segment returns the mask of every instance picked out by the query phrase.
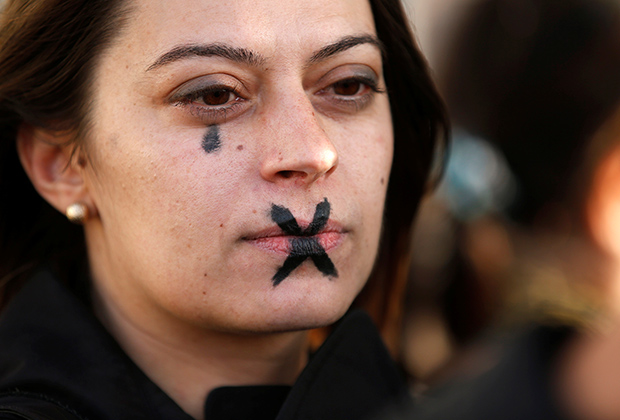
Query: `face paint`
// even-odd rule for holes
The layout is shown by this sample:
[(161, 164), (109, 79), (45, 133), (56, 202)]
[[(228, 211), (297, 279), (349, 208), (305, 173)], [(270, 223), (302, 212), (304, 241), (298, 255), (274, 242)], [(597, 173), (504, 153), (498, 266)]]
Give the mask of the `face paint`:
[(307, 259), (310, 258), (318, 270), (325, 276), (337, 277), (338, 275), (336, 268), (323, 247), (315, 236), (326, 226), (330, 213), (330, 204), (325, 197), (324, 201), (317, 204), (312, 222), (305, 230), (301, 229), (295, 218), (287, 208), (273, 204), (271, 211), (271, 218), (285, 233), (295, 237), (290, 240), (290, 253), (284, 263), (278, 270), (272, 279), (273, 285), (277, 286), (300, 265)]
[(211, 125), (208, 129), (203, 138), (202, 145), (203, 150), (208, 154), (216, 152), (221, 149), (221, 141), (220, 136), (219, 129), (218, 125)]

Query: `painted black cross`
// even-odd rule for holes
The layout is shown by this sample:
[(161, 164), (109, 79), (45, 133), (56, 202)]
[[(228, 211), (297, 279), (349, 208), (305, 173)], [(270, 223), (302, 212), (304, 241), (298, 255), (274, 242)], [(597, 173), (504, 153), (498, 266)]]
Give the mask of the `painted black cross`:
[(330, 204), (326, 198), (316, 206), (315, 213), (312, 221), (306, 229), (302, 230), (290, 210), (284, 207), (273, 204), (271, 210), (271, 219), (288, 235), (295, 236), (290, 241), (291, 249), (289, 255), (272, 279), (273, 285), (277, 286), (308, 258), (312, 259), (313, 263), (323, 275), (337, 277), (338, 275), (336, 268), (317, 238), (313, 237), (323, 229), (329, 219), (330, 211)]

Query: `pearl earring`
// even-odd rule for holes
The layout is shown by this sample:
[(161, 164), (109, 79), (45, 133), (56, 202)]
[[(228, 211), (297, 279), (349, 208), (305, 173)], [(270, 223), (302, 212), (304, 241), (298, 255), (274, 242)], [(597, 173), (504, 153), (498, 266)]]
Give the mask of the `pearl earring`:
[(83, 224), (88, 218), (89, 214), (88, 207), (82, 203), (78, 202), (69, 206), (66, 210), (66, 216), (71, 223), (79, 224)]

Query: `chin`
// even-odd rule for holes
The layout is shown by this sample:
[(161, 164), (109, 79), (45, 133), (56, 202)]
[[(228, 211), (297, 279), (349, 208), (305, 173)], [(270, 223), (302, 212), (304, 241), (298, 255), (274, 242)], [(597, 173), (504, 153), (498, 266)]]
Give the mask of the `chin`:
[(302, 313), (297, 313), (289, 317), (277, 319), (272, 319), (269, 323), (265, 325), (263, 332), (285, 332), (307, 330), (324, 327), (331, 325), (340, 319), (346, 312), (347, 308), (339, 311), (330, 311), (330, 313), (308, 313), (311, 311), (305, 311)]
[[(356, 294), (349, 293), (344, 295), (336, 293), (322, 293), (322, 291), (315, 290), (310, 292), (294, 292), (290, 291), (270, 303), (260, 316), (255, 316), (252, 329), (257, 332), (280, 332), (304, 330), (328, 326), (339, 320), (349, 308)], [(259, 325), (258, 320), (263, 320)]]

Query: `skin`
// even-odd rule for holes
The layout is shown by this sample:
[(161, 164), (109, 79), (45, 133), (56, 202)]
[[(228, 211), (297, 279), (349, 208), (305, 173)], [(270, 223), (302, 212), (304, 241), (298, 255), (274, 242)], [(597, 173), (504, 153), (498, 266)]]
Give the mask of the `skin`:
[[(313, 53), (345, 36), (375, 33), (369, 6), (362, 1), (294, 3), (262, 2), (260, 9), (238, 1), (233, 4), (195, 1), (177, 2), (138, 2), (127, 30), (101, 60), (95, 80), (91, 163), (84, 182), (101, 217), (86, 227), (95, 278), (114, 295), (114, 302), (139, 299), (149, 312), (164, 310), (193, 323), (218, 330), (235, 332), (282, 331), (329, 324), (342, 315), (366, 280), (376, 253), (386, 187), (379, 182), (389, 175), (392, 147), (390, 113), (386, 94), (376, 94), (363, 110), (338, 103), (329, 84), (354, 75), (353, 64), (381, 76), (381, 55), (375, 45), (363, 44), (308, 67), (308, 61)], [(316, 204), (326, 196), (332, 204), (332, 219), (343, 227), (342, 243), (329, 254), (341, 273), (338, 281), (327, 281), (313, 269), (301, 269), (276, 291), (269, 281), (285, 256), (267, 252), (241, 239), (274, 225), (269, 216), (271, 203), (282, 203), (299, 218), (311, 222)], [(169, 94), (183, 84), (205, 75), (209, 83), (229, 83), (248, 98), (237, 102), (225, 119), (197, 116), (201, 106), (169, 103)], [(265, 63), (255, 69), (217, 57), (192, 57), (145, 72), (158, 57), (179, 44), (216, 42), (252, 49), (266, 58)], [(206, 122), (219, 122), (223, 146), (217, 155), (206, 156), (200, 145)], [(209, 15), (209, 25), (204, 25), (204, 14)]]
[[(77, 200), (86, 202), (94, 216), (84, 223), (98, 316), (137, 364), (189, 414), (201, 419), (203, 399), (212, 388), (226, 384), (293, 383), (306, 361), (306, 329), (331, 324), (343, 315), (368, 278), (377, 253), (385, 196), (393, 152), (391, 117), (383, 79), (381, 51), (372, 41), (317, 56), (319, 51), (348, 37), (376, 36), (369, 4), (363, 0), (278, 0), (221, 2), (214, 0), (136, 0), (125, 29), (98, 60), (92, 86), (91, 129), (84, 145), (85, 164), (75, 164), (56, 178), (51, 175), (69, 153), (57, 147), (55, 156), (46, 142), (23, 142), (21, 158), (40, 192), (61, 211)], [(312, 220), (317, 204), (327, 198), (331, 206), (327, 234), (317, 236), (338, 271), (338, 277), (323, 276), (309, 258), (275, 288), (271, 279), (289, 255), (261, 245), (255, 238), (278, 227), (269, 215), (273, 203), (288, 208), (304, 230)], [(250, 63), (216, 56), (191, 56), (171, 61), (160, 58), (182, 44), (215, 44), (250, 50), (259, 58)], [(206, 153), (201, 144), (208, 128), (217, 124), (222, 146), (214, 153)], [(38, 172), (47, 173), (49, 183), (63, 192), (50, 194), (36, 181)], [(376, 79), (377, 93), (365, 83), (340, 83), (358, 77)], [(214, 85), (227, 87), (201, 96), (196, 89)], [(291, 236), (267, 241), (290, 241)], [(30, 149), (34, 164), (27, 163)]]

